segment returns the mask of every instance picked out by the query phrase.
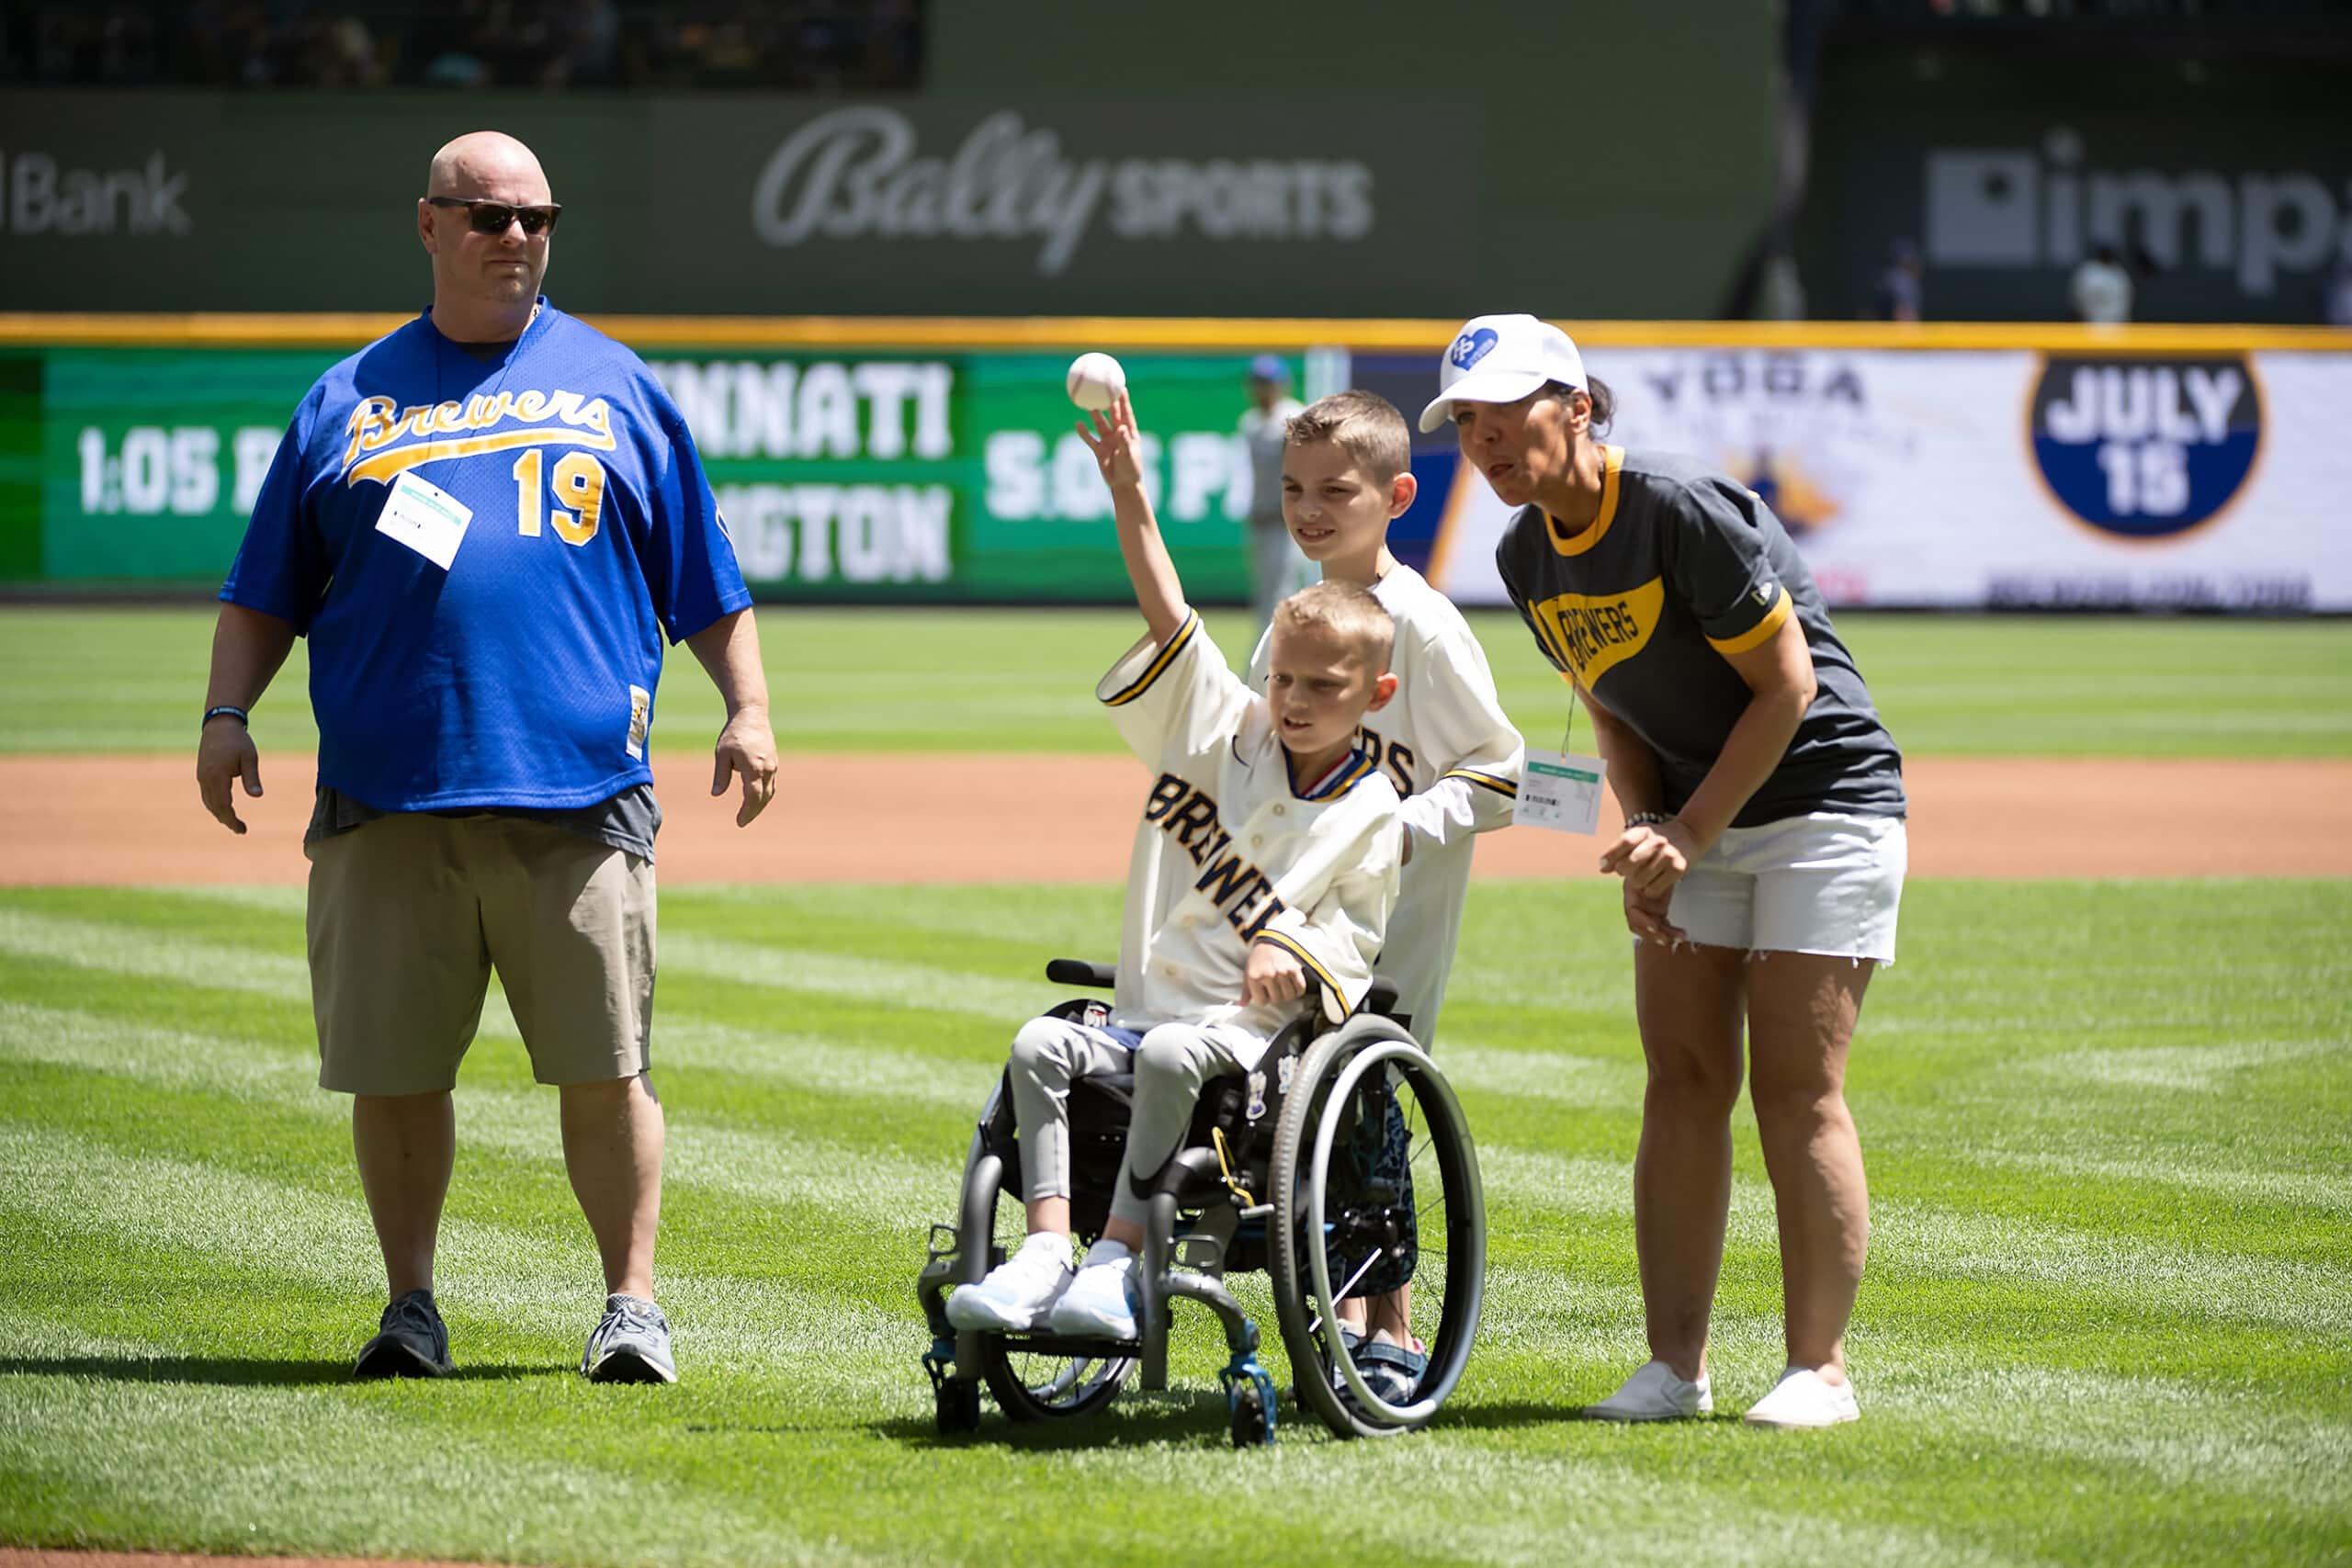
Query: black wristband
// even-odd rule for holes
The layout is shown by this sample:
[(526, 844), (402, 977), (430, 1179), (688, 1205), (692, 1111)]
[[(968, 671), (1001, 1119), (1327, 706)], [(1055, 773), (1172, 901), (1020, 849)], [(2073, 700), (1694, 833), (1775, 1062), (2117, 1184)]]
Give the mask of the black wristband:
[(1673, 814), (1662, 811), (1652, 811), (1633, 812), (1625, 818), (1624, 827), (1629, 828), (1661, 825), (1674, 820)]
[(221, 705), (208, 708), (203, 716), (203, 723), (208, 724), (214, 718), (221, 716), (232, 716), (249, 727), (249, 716), (246, 709), (232, 705)]

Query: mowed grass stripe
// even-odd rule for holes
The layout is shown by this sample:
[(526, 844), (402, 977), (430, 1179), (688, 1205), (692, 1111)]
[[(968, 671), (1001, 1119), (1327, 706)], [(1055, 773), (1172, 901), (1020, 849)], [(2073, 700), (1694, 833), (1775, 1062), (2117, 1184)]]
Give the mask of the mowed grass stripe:
[[(270, 1457), (366, 1495), (288, 1550), (456, 1551), (456, 1542), (365, 1529), (407, 1517), (401, 1489), (375, 1484), (379, 1448), (494, 1454), (522, 1439), (574, 1469), (568, 1534), (485, 1468), (465, 1516), (440, 1521), (478, 1556), (591, 1562), (788, 1560), (811, 1539), (843, 1559), (1003, 1562), (1090, 1517), (1089, 1557), (1109, 1563), (1164, 1560), (1164, 1520), (1215, 1498), (1230, 1539), (1296, 1561), (1817, 1561), (1825, 1544), (1859, 1561), (2312, 1562), (2342, 1554), (2352, 1379), (2339, 1308), (2352, 1256), (2328, 1197), (2352, 1162), (2346, 1053), (2320, 1047), (2352, 1037), (2330, 943), (2352, 918), (2344, 888), (2223, 885), (2037, 890), (1922, 886), (1906, 913), (1906, 964), (1876, 987), (1854, 1077), (1883, 1222), (1852, 1345), (1868, 1417), (1843, 1432), (1778, 1441), (1732, 1426), (1625, 1433), (1562, 1420), (1640, 1359), (1641, 1332), (1626, 1209), (1641, 1071), (1623, 992), (1623, 941), (1589, 889), (1479, 890), (1464, 948), (1538, 994), (1548, 964), (1570, 1006), (1493, 1005), (1459, 984), (1451, 1022), (1497, 1222), (1487, 1326), (1468, 1383), (1440, 1430), (1404, 1444), (1342, 1447), (1292, 1424), (1275, 1453), (1236, 1457), (1218, 1443), (1215, 1336), (1195, 1314), (1178, 1347), (1178, 1391), (1121, 1403), (1085, 1431), (1015, 1432), (992, 1415), (978, 1444), (933, 1444), (910, 1289), (922, 1220), (944, 1216), (968, 1122), (1018, 1017), (859, 999), (872, 972), (837, 968), (838, 995), (683, 970), (665, 985), (656, 1035), (678, 1139), (661, 1265), (690, 1382), (643, 1400), (565, 1374), (593, 1308), (594, 1256), (560, 1171), (552, 1105), (507, 1041), (469, 1061), (451, 1223), (483, 1239), (447, 1278), (462, 1360), (492, 1375), (431, 1390), (263, 1389), (400, 1415), (395, 1435), (321, 1427), (307, 1449)], [(338, 1099), (315, 1090), (305, 978), (255, 992), (42, 956), (103, 935), (125, 952), (191, 939), (224, 965), (299, 954), (299, 897), (10, 894), (0, 912), (81, 924), (29, 953), (0, 942), (0, 1044), (20, 1089), (0, 1124), (36, 1151), (62, 1137), (72, 1171), (35, 1213), (11, 1203), (28, 1154), (0, 1150), (0, 1471), (37, 1445), (51, 1466), (0, 1499), (0, 1538), (245, 1547), (253, 1537), (186, 1538), (194, 1491), (297, 1537), (314, 1526), (233, 1434), (277, 1416), (238, 1378), (331, 1373), (381, 1300)], [(899, 943), (939, 986), (1025, 975), (1116, 898), (1102, 888), (1054, 899), (1025, 941), (968, 938), (1024, 907), (1017, 891), (851, 890), (831, 931), (822, 889), (666, 898), (669, 931), (755, 948), (872, 960)], [(1735, 1411), (1768, 1388), (1781, 1358), (1770, 1203), (1746, 1115), (1713, 1352), (1720, 1406)], [(207, 1201), (226, 1171), (237, 1212), (290, 1201), (343, 1215), (293, 1267), (150, 1246), (137, 1215)], [(731, 1518), (656, 1546), (623, 1510), (709, 1503)], [(164, 1478), (153, 1449), (119, 1438), (153, 1406), (182, 1446)], [(76, 1230), (73, 1192), (129, 1186), (102, 1225)], [(493, 1284), (504, 1275), (542, 1305), (510, 1312)], [(1379, 1496), (1359, 1517), (1297, 1499)], [(9, 1425), (39, 1390), (40, 1427)], [(2076, 939), (2097, 919), (2129, 941)], [(693, 1169), (691, 1141), (725, 1169)]]
[[(664, 1173), (666, 1187), (707, 1187), (772, 1205), (816, 1205), (841, 1220), (880, 1228), (919, 1226), (951, 1208), (955, 1166), (905, 1158), (797, 1129), (762, 1134), (692, 1121), (682, 1122), (670, 1142)], [(349, 1122), (349, 1100), (317, 1089), (313, 1063), (253, 1041), (124, 1026), (99, 1015), (0, 1002), (0, 1056), (106, 1075), (141, 1084), (258, 1102), (338, 1127)], [(460, 1142), (530, 1158), (558, 1159), (552, 1093), (469, 1084), (461, 1092)]]
[[(2232, 1257), (2222, 1252), (1881, 1197), (1875, 1205), (1874, 1248), (1880, 1266), (1937, 1278), (2021, 1280), (2063, 1284), (2080, 1292), (2128, 1292), (2141, 1309), (2271, 1324), (2309, 1334), (2352, 1328), (2352, 1269)], [(955, 1147), (929, 1159), (910, 1158), (800, 1134), (787, 1140), (720, 1125), (687, 1122), (673, 1139), (667, 1179), (684, 1188), (705, 1187), (760, 1202), (815, 1204), (864, 1228), (917, 1230), (951, 1209)], [(115, 1029), (95, 1016), (9, 1007), (0, 1014), (0, 1046), (14, 1056), (154, 1079), (143, 1064), (163, 1064), (165, 1076), (198, 1064), (244, 1076), (241, 1087), (253, 1087), (252, 1043)], [(1500, 1218), (1524, 1216), (1541, 1222), (1630, 1213), (1630, 1185), (1623, 1167), (1602, 1160), (1567, 1160), (1491, 1143), (1483, 1151)], [(548, 1151), (548, 1098), (527, 1091), (477, 1086), (465, 1094), (465, 1138), (527, 1158)], [(1771, 1247), (1770, 1190), (1750, 1179), (1736, 1193), (1732, 1240), (1763, 1251)], [(272, 1099), (339, 1117), (341, 1102), (312, 1089), (308, 1063), (288, 1056)], [(748, 1032), (731, 1032), (739, 1047)]]
[[(869, 1560), (817, 1527), (805, 1536), (768, 1511), (743, 1505), (667, 1467), (656, 1472), (595, 1418), (616, 1391), (577, 1389), (499, 1415), (493, 1403), (446, 1383), (423, 1391), (382, 1389), (380, 1397), (315, 1389), (3, 1377), (10, 1416), (0, 1427), (0, 1462), (28, 1503), (17, 1530), (47, 1521), (68, 1540), (167, 1540), (182, 1548), (231, 1553), (303, 1552), (330, 1539), (369, 1555), (458, 1557), (482, 1551), (485, 1538), (529, 1543), (536, 1561), (758, 1562), (812, 1565)], [(223, 1429), (237, 1433), (239, 1486), (187, 1460), (215, 1446)], [(48, 1336), (0, 1329), (0, 1359), (46, 1359)], [(455, 1421), (425, 1401), (491, 1414), (491, 1420)], [(252, 1485), (267, 1487), (269, 1506), (255, 1507)]]

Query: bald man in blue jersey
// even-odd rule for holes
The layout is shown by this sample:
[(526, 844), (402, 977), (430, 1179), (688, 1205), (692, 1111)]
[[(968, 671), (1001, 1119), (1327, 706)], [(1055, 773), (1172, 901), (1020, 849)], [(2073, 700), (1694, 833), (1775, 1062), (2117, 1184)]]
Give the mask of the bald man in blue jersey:
[(495, 966), (539, 1082), (557, 1085), (565, 1164), (602, 1258), (606, 1296), (581, 1366), (596, 1382), (674, 1382), (670, 1331), (651, 1287), (665, 1123), (647, 1073), (654, 966), (653, 797), (646, 747), (664, 641), (685, 641), (725, 699), (712, 795), (741, 780), (741, 826), (773, 797), (777, 761), (750, 598), (684, 421), (641, 360), (539, 296), (560, 209), (530, 149), (498, 132), (474, 132), (440, 149), (415, 217), (435, 279), (431, 310), (326, 372), (298, 407), (221, 593), (197, 770), (207, 809), (240, 834), (232, 787), (262, 793), (246, 716), (300, 635), (310, 638), (311, 694), (320, 738), (307, 928), (323, 1088), (353, 1095), (355, 1156), (386, 1266), (390, 1303), (354, 1368), (358, 1378), (444, 1375), (452, 1362), (433, 1287), (437, 1224), (455, 1160), (453, 1088)]

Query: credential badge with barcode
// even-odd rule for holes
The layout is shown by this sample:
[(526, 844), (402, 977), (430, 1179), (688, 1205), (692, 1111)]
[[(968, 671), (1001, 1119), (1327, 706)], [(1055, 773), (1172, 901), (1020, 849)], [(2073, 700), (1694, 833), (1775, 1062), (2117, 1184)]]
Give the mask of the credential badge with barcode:
[(1521, 825), (1589, 835), (1597, 831), (1605, 764), (1599, 757), (1532, 750), (1527, 752), (1513, 821)]

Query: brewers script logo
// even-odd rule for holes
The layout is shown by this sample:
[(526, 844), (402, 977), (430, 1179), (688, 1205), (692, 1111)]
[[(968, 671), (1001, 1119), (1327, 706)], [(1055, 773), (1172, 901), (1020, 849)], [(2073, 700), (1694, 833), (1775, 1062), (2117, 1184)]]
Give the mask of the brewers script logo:
[(2242, 490), (2253, 468), (2260, 443), (2262, 413), (2258, 387), (2243, 355), (2188, 358), (2124, 358), (2049, 357), (2033, 393), (2030, 435), (2039, 468), (2057, 499), (2078, 518), (2108, 534), (2140, 541), (2176, 537), (2210, 520)]

